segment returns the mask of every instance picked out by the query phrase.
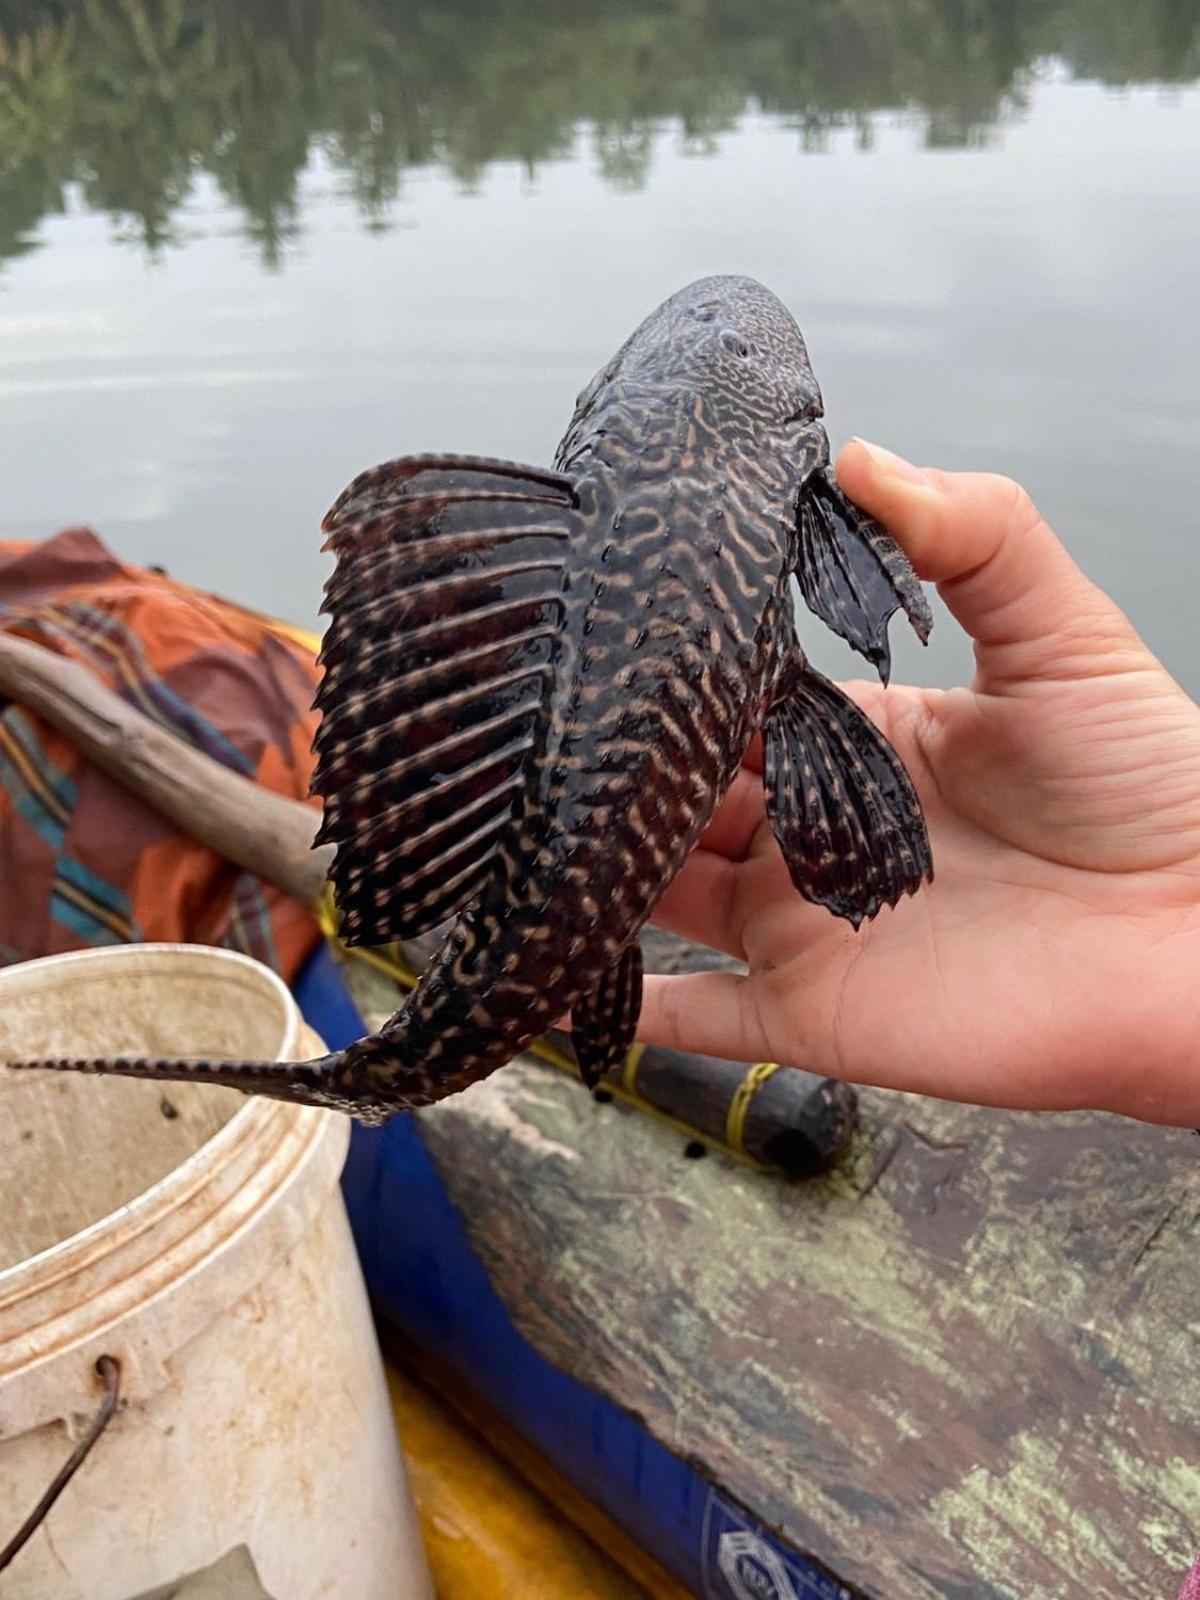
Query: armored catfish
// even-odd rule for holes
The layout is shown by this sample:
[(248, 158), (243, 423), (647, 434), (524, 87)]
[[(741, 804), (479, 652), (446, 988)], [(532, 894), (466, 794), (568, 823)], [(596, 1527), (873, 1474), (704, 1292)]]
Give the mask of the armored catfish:
[(931, 615), (909, 563), (884, 530), (847, 501), (831, 476), (821, 397), (800, 331), (784, 304), (754, 280), (733, 276), (705, 278), (673, 296), (649, 316), (581, 394), (552, 470), (463, 455), (406, 456), (361, 474), (339, 498), (323, 523), (337, 564), (328, 584), (315, 787), (325, 803), (319, 838), (336, 842), (332, 879), (347, 942), (385, 943), (455, 920), (419, 985), (381, 1031), (344, 1051), (302, 1064), (134, 1060), (45, 1064), (153, 1078), (201, 1080), (350, 1111), (371, 1122), (442, 1098), (495, 1071), (569, 1010), (580, 1069), (589, 1082), (626, 1056), (637, 1026), (643, 973), (637, 935), (712, 815), (758, 728), (764, 732), (766, 807), (797, 891), (855, 924), (917, 889), (932, 867), (921, 807), (897, 755), (856, 705), (808, 664), (795, 633), (792, 575), (810, 609), (888, 676), (888, 619), (901, 606), (924, 640)]

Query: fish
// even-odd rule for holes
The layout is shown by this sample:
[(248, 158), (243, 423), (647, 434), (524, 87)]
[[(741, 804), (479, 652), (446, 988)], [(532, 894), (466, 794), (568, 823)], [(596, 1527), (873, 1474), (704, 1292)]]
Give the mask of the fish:
[(359, 474), (337, 499), (322, 526), (336, 563), (326, 586), (313, 789), (324, 804), (317, 840), (335, 845), (331, 877), (344, 943), (382, 945), (449, 925), (415, 990), (380, 1030), (340, 1051), (301, 1063), (124, 1058), (28, 1064), (153, 1079), (199, 1081), (348, 1112), (369, 1123), (441, 1100), (496, 1072), (568, 1012), (580, 1074), (589, 1085), (626, 1058), (637, 1030), (644, 977), (638, 933), (685, 862), (762, 730), (766, 812), (797, 892), (856, 927), (932, 879), (933, 863), (920, 801), (898, 755), (857, 703), (810, 664), (797, 637), (793, 577), (809, 610), (889, 678), (889, 619), (902, 609), (923, 642), (933, 621), (922, 585), (894, 539), (842, 493), (832, 472), (821, 396), (801, 330), (785, 304), (753, 278), (717, 275), (691, 283), (653, 311), (582, 391), (551, 468), (461, 454), (406, 455)]

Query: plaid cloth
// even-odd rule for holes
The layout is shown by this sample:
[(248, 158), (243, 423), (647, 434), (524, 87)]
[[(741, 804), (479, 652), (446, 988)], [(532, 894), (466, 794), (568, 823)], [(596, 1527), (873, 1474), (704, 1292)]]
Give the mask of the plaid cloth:
[[(19, 706), (0, 700), (0, 965), (79, 947), (123, 942), (184, 940), (227, 946), (254, 956), (290, 980), (317, 940), (317, 928), (308, 910), (186, 836), (83, 760), (69, 743)], [(221, 763), (284, 795), (306, 800), (313, 761), (309, 748), (316, 721), (311, 706), (318, 675), (310, 648), (270, 621), (153, 572), (123, 564), (87, 529), (71, 529), (41, 544), (0, 543), (0, 630), (17, 633), (83, 665), (124, 699)]]

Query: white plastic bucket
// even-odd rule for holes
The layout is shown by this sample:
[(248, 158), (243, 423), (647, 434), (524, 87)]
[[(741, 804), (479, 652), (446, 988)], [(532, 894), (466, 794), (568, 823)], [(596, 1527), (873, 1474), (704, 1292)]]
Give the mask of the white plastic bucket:
[[(264, 1587), (280, 1600), (433, 1600), (391, 1415), (375, 1333), (337, 1181), (350, 1135), (347, 1121), (335, 1114), (198, 1086), (6, 1071), (0, 1066), (0, 1547), (34, 1505), (100, 1402), (96, 1360), (105, 1353), (121, 1363), (121, 1407), (39, 1531), (0, 1578), (2, 1600), (123, 1600), (207, 1566), (235, 1546), (247, 1545)], [(285, 986), (264, 967), (239, 955), (200, 946), (128, 946), (53, 957), (0, 971), (0, 1059), (136, 1053), (298, 1058), (319, 1050)]]

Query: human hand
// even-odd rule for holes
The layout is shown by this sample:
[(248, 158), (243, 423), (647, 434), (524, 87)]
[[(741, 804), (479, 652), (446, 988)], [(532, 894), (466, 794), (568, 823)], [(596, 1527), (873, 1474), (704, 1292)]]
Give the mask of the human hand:
[(887, 452), (854, 440), (838, 457), (838, 478), (850, 498), (885, 524), (976, 643), (972, 686), (945, 691), (854, 683), (847, 689), (895, 745), (920, 793), (931, 835), (936, 881), (857, 932), (796, 894), (766, 816), (757, 741), (715, 818), (654, 914), (662, 926), (745, 960), (750, 972), (647, 977), (639, 1039), (744, 1060), (772, 1060), (851, 1080), (984, 1104), (1035, 1109), (1099, 1108), (1175, 1125), (1200, 1125), (1200, 711), (1155, 659), (1117, 607), (1084, 576), (1018, 485), (993, 475), (917, 469)]

